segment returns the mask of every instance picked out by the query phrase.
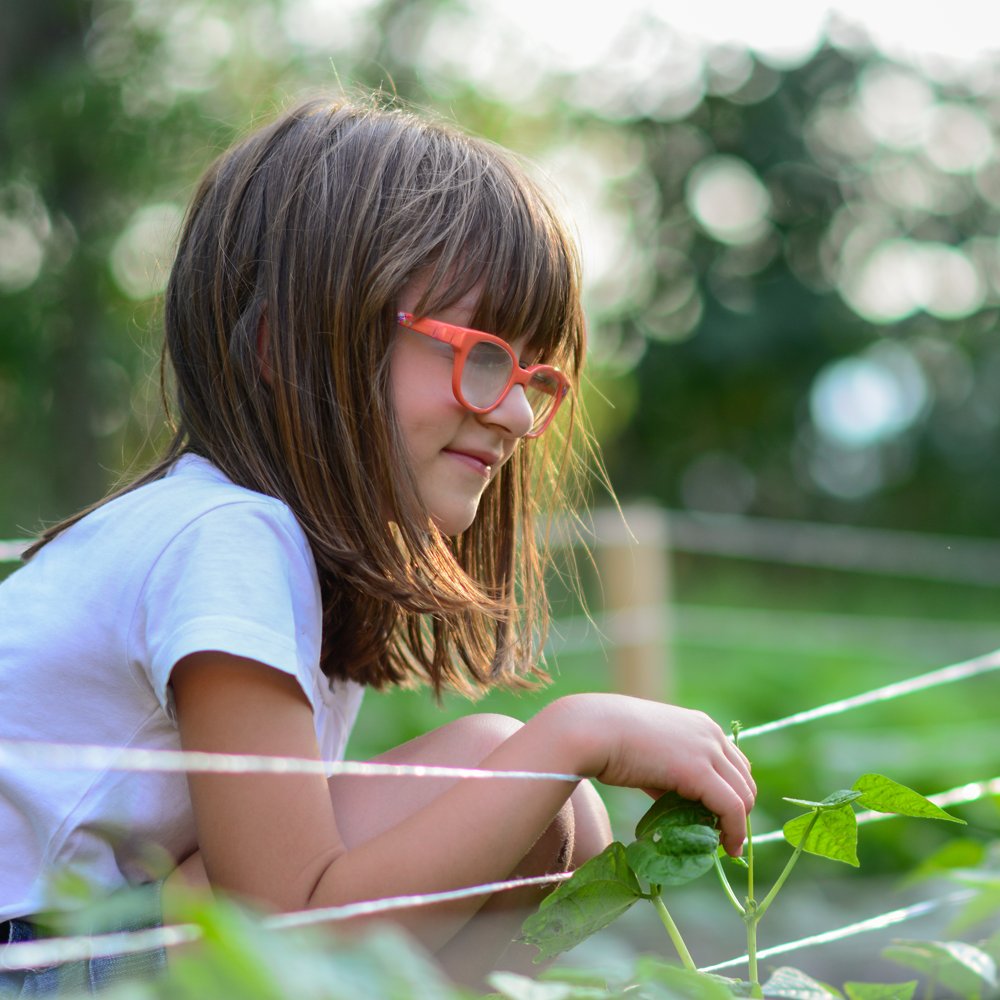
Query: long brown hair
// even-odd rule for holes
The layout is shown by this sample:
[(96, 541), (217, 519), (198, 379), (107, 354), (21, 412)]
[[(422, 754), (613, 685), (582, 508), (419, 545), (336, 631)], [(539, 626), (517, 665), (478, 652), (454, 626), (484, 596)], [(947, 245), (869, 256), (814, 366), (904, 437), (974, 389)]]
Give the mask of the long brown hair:
[[(430, 315), (475, 290), (480, 293), (472, 324), (513, 338), (528, 335), (531, 353), (562, 367), (576, 387), (586, 348), (576, 247), (545, 195), (511, 154), (448, 124), (377, 103), (312, 100), (297, 107), (224, 153), (204, 175), (188, 211), (165, 298), (165, 352), (176, 381), (176, 431), (160, 462), (117, 494), (158, 478), (186, 451), (205, 456), (240, 486), (278, 497), (292, 509), (310, 541), (320, 579), (323, 607), (323, 672), (379, 687), (421, 678), (466, 689), (542, 675), (537, 664), (548, 623), (534, 510), (555, 510), (570, 467), (574, 406), (540, 439), (523, 442), (486, 489), (472, 527), (450, 540), (434, 528), (409, 472), (389, 390), (388, 366), (399, 292), (418, 271), (432, 276), (419, 311)], [(261, 372), (261, 320), (266, 329), (266, 372)], [(47, 531), (42, 544), (81, 516)]]

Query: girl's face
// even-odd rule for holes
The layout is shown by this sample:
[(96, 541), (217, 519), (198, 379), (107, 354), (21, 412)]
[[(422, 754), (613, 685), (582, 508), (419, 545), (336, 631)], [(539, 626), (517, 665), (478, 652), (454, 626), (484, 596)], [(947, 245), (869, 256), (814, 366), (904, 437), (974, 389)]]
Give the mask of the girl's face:
[[(392, 350), (390, 372), (394, 407), (420, 496), (439, 530), (452, 537), (471, 526), (486, 486), (512, 454), (520, 438), (531, 429), (533, 416), (522, 388), (516, 385), (496, 409), (481, 415), (465, 409), (456, 399), (452, 389), (453, 350), (449, 345), (398, 326)], [(432, 318), (468, 327), (479, 295), (475, 289), (451, 307), (436, 311)], [(398, 303), (398, 311), (413, 312), (425, 289), (425, 282), (416, 277), (406, 285)], [(525, 344), (514, 341), (511, 346), (516, 355)]]

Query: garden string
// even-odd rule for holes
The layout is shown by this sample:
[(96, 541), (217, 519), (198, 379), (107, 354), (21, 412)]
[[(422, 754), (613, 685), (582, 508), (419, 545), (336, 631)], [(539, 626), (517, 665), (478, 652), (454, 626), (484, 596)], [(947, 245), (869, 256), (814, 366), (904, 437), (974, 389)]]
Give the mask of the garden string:
[[(579, 776), (546, 772), (504, 771), (419, 765), (390, 765), (348, 761), (328, 762), (299, 758), (69, 745), (31, 741), (1, 740), (0, 766), (31, 765), (69, 769), (105, 769), (147, 771), (187, 771), (237, 773), (306, 773), (396, 776), (577, 781)], [(21, 969), (173, 946), (198, 938), (198, 927), (185, 925), (103, 935), (61, 938), (0, 946), (0, 968)], [(740, 732), (741, 740), (982, 674), (1000, 667), (1000, 650)], [(292, 927), (468, 898), (525, 886), (547, 884), (569, 878), (571, 873), (498, 882), (443, 892), (371, 900), (323, 910), (310, 910), (264, 918), (264, 926)], [(918, 916), (951, 900), (953, 896), (896, 910), (844, 928), (759, 952), (759, 958), (872, 930)], [(967, 802), (1000, 792), (1000, 778), (964, 785), (929, 798), (937, 804)], [(780, 840), (782, 834), (778, 831), (754, 839), (756, 843)], [(861, 813), (859, 823), (888, 817), (878, 813)], [(742, 958), (707, 968), (713, 970), (746, 961)]]

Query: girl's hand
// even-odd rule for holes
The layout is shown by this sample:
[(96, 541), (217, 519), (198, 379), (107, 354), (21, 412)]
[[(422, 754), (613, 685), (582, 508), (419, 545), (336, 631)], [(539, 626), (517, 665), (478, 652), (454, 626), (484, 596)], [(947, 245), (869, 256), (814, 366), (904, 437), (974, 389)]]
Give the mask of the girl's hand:
[(578, 745), (584, 775), (608, 784), (642, 789), (655, 798), (671, 789), (686, 798), (701, 802), (718, 816), (723, 847), (733, 856), (741, 854), (746, 834), (746, 820), (756, 797), (756, 786), (751, 775), (749, 761), (715, 722), (703, 713), (653, 701), (612, 694), (580, 694), (561, 699), (550, 707), (564, 714), (562, 722), (569, 727), (569, 738)]

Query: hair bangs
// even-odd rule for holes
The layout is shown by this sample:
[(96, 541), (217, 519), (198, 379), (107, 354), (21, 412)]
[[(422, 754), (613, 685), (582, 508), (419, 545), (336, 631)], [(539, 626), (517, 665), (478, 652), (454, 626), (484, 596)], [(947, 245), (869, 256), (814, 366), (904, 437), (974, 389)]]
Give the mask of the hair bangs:
[(576, 382), (585, 354), (585, 325), (580, 304), (580, 265), (575, 242), (541, 192), (508, 153), (483, 143), (482, 157), (471, 157), (453, 168), (440, 217), (450, 221), (427, 268), (432, 275), (425, 301), (418, 307), (427, 314), (449, 307), (472, 292), (478, 301), (471, 320), (474, 326), (511, 340), (526, 338), (526, 350), (534, 362), (557, 364)]

